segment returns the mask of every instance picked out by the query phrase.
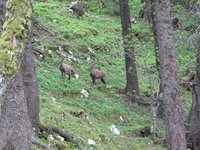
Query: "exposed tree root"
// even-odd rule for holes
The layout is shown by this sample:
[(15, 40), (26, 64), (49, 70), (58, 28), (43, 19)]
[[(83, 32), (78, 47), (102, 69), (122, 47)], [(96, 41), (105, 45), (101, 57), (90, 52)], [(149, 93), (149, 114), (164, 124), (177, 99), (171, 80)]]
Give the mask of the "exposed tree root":
[(32, 52), (34, 55), (43, 59), (45, 59), (45, 55), (40, 51), (35, 49), (32, 49)]
[(39, 27), (43, 30), (51, 34), (52, 35), (54, 34), (50, 31), (42, 24), (35, 18), (37, 17), (33, 17), (33, 19), (32, 19), (35, 24), (39, 26), (37, 27)]
[(55, 133), (64, 138), (65, 141), (73, 143), (79, 150), (82, 150), (81, 146), (79, 145), (78, 141), (75, 140), (73, 136), (66, 132), (60, 129), (53, 125), (48, 125), (45, 127), (41, 125), (40, 128), (40, 133), (37, 135), (40, 137), (47, 139), (49, 134), (53, 134)]
[(57, 133), (58, 134), (62, 137), (64, 138), (64, 140), (72, 143), (80, 150), (82, 150), (80, 146), (76, 140), (75, 140), (73, 136), (62, 130), (52, 125), (48, 125), (47, 128), (47, 129)]
[(31, 139), (31, 143), (34, 145), (37, 145), (45, 149), (46, 150), (51, 150), (48, 145), (45, 144), (36, 140), (37, 139)]

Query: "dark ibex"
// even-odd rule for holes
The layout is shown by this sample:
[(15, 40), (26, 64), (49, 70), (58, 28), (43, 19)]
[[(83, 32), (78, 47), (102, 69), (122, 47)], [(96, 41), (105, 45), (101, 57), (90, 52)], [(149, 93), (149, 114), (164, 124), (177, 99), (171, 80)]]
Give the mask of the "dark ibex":
[(72, 66), (71, 66), (67, 64), (62, 63), (64, 62), (64, 57), (59, 64), (60, 64), (59, 67), (60, 70), (63, 77), (66, 75), (64, 74), (68, 74), (69, 78), (68, 76), (68, 80), (70, 80), (72, 72)]
[(95, 69), (92, 67), (96, 64), (91, 64), (89, 68), (90, 72), (90, 77), (92, 78), (93, 86), (96, 85), (96, 79), (100, 79), (105, 85), (106, 83), (104, 77), (106, 76), (105, 72)]

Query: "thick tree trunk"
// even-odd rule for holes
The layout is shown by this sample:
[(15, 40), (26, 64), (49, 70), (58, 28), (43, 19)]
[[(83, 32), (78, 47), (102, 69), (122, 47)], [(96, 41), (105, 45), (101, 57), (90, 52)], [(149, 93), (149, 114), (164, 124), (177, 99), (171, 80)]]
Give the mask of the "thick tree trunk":
[(2, 101), (1, 113), (0, 122), (0, 150), (29, 150), (32, 133), (31, 126), (31, 122), (29, 118), (26, 97), (24, 88), (22, 64), (23, 55), (25, 51), (26, 47), (26, 40), (32, 40), (28, 38), (29, 36), (31, 21), (32, 12), (30, 0), (7, 0), (8, 5), (6, 5), (6, 18), (0, 41), (0, 97)]
[(162, 99), (164, 103), (164, 113), (165, 121), (167, 132), (167, 146), (169, 150), (186, 150), (186, 143), (184, 127), (183, 116), (181, 104), (179, 87), (177, 75), (176, 52), (171, 50), (173, 42), (172, 35), (172, 30), (170, 12), (170, 1), (168, 0), (156, 0), (156, 21), (158, 45), (160, 51), (159, 55), (160, 61), (160, 71), (161, 89), (161, 93)]
[(3, 24), (5, 20), (6, 6), (6, 0), (0, 0), (0, 38), (1, 36), (2, 31), (3, 27)]
[(8, 85), (6, 91), (4, 98), (3, 106), (1, 111), (0, 126), (0, 149), (7, 150), (11, 150), (9, 149), (16, 150), (29, 150), (30, 148), (30, 142), (32, 134), (31, 129), (31, 123), (29, 119), (28, 113), (27, 104), (25, 100), (25, 93), (24, 93), (22, 77), (21, 70), (22, 72), (21, 67), (20, 68), (15, 74)]
[(125, 87), (126, 92), (131, 94), (138, 95), (139, 93), (138, 77), (137, 76), (136, 62), (134, 54), (133, 39), (133, 35), (131, 29), (130, 12), (128, 2), (128, 0), (119, 0), (120, 12), (122, 28), (122, 33), (124, 41), (125, 60), (126, 68), (126, 89)]
[[(28, 107), (28, 114), (32, 123), (32, 127), (33, 127), (36, 129), (38, 129), (40, 124), (39, 115), (39, 96), (37, 80), (36, 76), (35, 67), (33, 56), (31, 51), (32, 49), (31, 40), (29, 40), (29, 41), (23, 55), (22, 63), (22, 67), (23, 79), (25, 95)], [(30, 31), (29, 39), (31, 39), (31, 33)]]

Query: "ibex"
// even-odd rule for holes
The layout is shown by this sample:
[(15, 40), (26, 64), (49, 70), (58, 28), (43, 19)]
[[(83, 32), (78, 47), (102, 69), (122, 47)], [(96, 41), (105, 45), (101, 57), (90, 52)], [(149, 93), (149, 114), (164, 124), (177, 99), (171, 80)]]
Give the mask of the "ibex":
[(96, 79), (100, 79), (104, 84), (106, 84), (105, 79), (104, 79), (106, 75), (105, 72), (95, 69), (92, 67), (96, 64), (91, 64), (89, 68), (90, 72), (90, 77), (92, 78), (93, 86), (96, 85)]
[(62, 63), (64, 62), (64, 57), (59, 64), (60, 64), (59, 67), (60, 70), (63, 77), (66, 75), (64, 74), (68, 74), (69, 78), (68, 76), (68, 80), (70, 80), (71, 76), (73, 69), (72, 71), (72, 66), (71, 66), (67, 64)]

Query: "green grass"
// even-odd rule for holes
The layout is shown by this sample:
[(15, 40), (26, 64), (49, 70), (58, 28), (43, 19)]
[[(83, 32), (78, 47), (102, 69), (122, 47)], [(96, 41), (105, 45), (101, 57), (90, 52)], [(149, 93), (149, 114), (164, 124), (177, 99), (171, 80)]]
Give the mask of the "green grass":
[[(36, 57), (37, 73), (39, 84), (41, 108), (40, 115), (41, 122), (45, 125), (51, 123), (73, 135), (83, 148), (87, 149), (102, 150), (146, 150), (147, 144), (152, 137), (141, 137), (139, 131), (146, 126), (151, 127), (151, 112), (150, 108), (135, 104), (131, 107), (122, 93), (118, 92), (125, 87), (125, 72), (124, 55), (121, 34), (121, 27), (119, 18), (102, 14), (97, 14), (94, 12), (88, 12), (83, 16), (79, 18), (72, 14), (68, 13), (68, 6), (69, 2), (65, 1), (61, 2), (52, 0), (45, 3), (36, 1), (34, 3), (34, 8), (37, 18), (52, 34), (44, 32), (40, 33), (40, 30), (34, 30), (36, 38), (39, 39), (39, 43), (35, 44), (34, 48), (42, 51), (47, 57), (43, 60)], [(155, 69), (153, 37), (149, 25), (142, 22), (140, 22), (132, 28), (140, 33), (145, 38), (141, 40), (135, 40), (136, 57), (138, 65), (138, 74), (141, 93), (154, 94), (158, 89), (158, 81), (157, 74), (149, 73), (148, 69)], [(77, 60), (71, 60), (65, 59), (65, 62), (72, 65), (75, 71), (80, 75), (79, 79), (72, 78), (69, 82), (66, 77), (63, 79), (58, 68), (58, 63), (64, 55), (66, 57), (73, 55)], [(92, 62), (98, 62), (94, 67), (105, 71), (107, 75), (106, 80), (108, 86), (103, 85), (100, 81), (97, 81), (97, 85), (93, 87), (88, 68)], [(118, 128), (121, 133), (120, 135), (114, 135), (109, 131), (108, 127), (114, 124)], [(158, 119), (158, 134), (165, 135), (163, 122)], [(80, 92), (83, 88), (89, 92), (89, 98), (84, 98)], [(63, 143), (66, 147), (61, 149), (67, 149), (74, 150), (74, 146), (69, 143)], [(187, 113), (190, 104), (189, 100), (184, 103), (184, 111)], [(87, 142), (89, 138), (96, 142), (96, 146), (89, 146)], [(57, 141), (50, 145), (55, 150), (60, 149)], [(154, 150), (160, 150), (164, 149), (160, 144), (154, 145)], [(82, 110), (83, 114), (79, 116), (73, 115)], [(190, 98), (187, 92), (183, 91), (184, 97)], [(45, 139), (38, 139), (40, 140), (48, 144)], [(86, 61), (90, 57), (93, 61)], [(89, 52), (90, 48), (94, 52)], [(50, 55), (49, 50), (53, 51)], [(36, 146), (32, 149), (38, 149)], [(119, 118), (123, 118), (123, 121)]]

